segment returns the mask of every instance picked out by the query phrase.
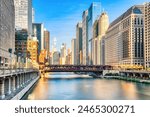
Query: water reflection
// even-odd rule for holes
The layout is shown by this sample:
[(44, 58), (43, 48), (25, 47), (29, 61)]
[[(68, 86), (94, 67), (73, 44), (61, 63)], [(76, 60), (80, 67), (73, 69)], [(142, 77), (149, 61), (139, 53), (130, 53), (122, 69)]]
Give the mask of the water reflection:
[(128, 99), (132, 100), (139, 99), (150, 99), (150, 85), (144, 85), (139, 83), (135, 83), (118, 80), (94, 79), (96, 78), (94, 78), (88, 77), (84, 75), (76, 75), (72, 73), (70, 74), (66, 73), (62, 73), (60, 74), (57, 73), (53, 74), (49, 74), (48, 78), (41, 78), (35, 86), (25, 95), (23, 99), (34, 100), (106, 100), (110, 99), (115, 100)]

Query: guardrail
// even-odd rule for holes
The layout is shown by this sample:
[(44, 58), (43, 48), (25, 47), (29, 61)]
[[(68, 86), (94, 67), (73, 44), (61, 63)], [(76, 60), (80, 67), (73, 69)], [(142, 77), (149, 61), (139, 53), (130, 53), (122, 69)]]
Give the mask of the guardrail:
[(29, 68), (18, 68), (14, 69), (8, 68), (0, 68), (0, 75), (13, 74), (14, 73), (23, 72), (27, 72), (35, 70), (37, 71), (39, 69)]

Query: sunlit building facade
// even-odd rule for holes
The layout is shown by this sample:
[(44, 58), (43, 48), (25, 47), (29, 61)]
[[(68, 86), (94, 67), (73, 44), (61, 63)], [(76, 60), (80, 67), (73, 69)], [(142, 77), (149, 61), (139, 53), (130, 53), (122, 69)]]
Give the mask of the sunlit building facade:
[(92, 53), (93, 63), (95, 65), (101, 65), (103, 60), (102, 59), (104, 55), (103, 56), (102, 48), (101, 44), (102, 46), (102, 41), (101, 41), (107, 30), (109, 25), (109, 20), (108, 16), (106, 12), (102, 12), (104, 13), (101, 13), (100, 17), (96, 20), (93, 26), (93, 37), (92, 41), (93, 45), (92, 47), (93, 47), (92, 51), (93, 49)]
[(93, 26), (95, 21), (99, 16), (101, 12), (101, 3), (99, 2), (95, 2), (93, 3), (92, 3), (88, 10), (88, 50), (89, 60), (89, 64), (93, 64), (93, 57), (92, 53), (93, 49), (92, 51), (93, 47), (93, 42), (92, 44), (93, 40), (92, 42), (93, 36)]
[(144, 9), (144, 56), (145, 60), (144, 58), (145, 65), (145, 68), (149, 68), (150, 66), (150, 2), (148, 3), (147, 3), (143, 6), (145, 6)]
[(44, 49), (48, 52), (50, 52), (50, 32), (49, 31), (45, 29), (44, 32)]
[(76, 53), (77, 65), (78, 65), (82, 64), (82, 60), (80, 60), (81, 56), (80, 58), (81, 55), (80, 54), (82, 51), (82, 23), (81, 22), (77, 24), (76, 29)]
[(0, 0), (0, 67), (7, 67), (11, 64), (12, 60), (13, 56), (14, 58), (15, 44), (15, 13), (14, 4), (14, 0)]
[(27, 46), (28, 56), (27, 54), (28, 58), (30, 58), (32, 62), (33, 63), (37, 63), (38, 61), (38, 41), (36, 37), (34, 38), (28, 39), (27, 42)]
[(17, 62), (20, 56), (20, 58), (21, 58), (23, 63), (27, 62), (26, 61), (27, 53), (27, 44), (28, 34), (27, 30), (19, 30), (15, 32), (15, 50), (17, 57)]
[(66, 64), (66, 60), (67, 52), (66, 44), (64, 42), (61, 47), (61, 48), (60, 52), (61, 50), (60, 55), (60, 64), (62, 65)]
[(40, 55), (40, 51), (44, 49), (44, 25), (41, 23), (33, 23), (32, 26), (32, 32), (34, 37), (37, 37), (37, 39), (39, 43), (38, 55), (39, 53)]
[(28, 31), (28, 35), (31, 36), (32, 34), (32, 15), (33, 17), (32, 13), (33, 15), (32, 10), (32, 0), (14, 0), (15, 8), (15, 26), (16, 30), (20, 30), (25, 29)]
[(76, 65), (77, 61), (76, 63), (76, 39), (72, 39), (71, 42), (71, 49), (72, 53), (71, 51), (72, 56), (71, 54), (72, 59), (72, 63), (70, 64), (75, 65)]
[(55, 65), (59, 65), (60, 63), (60, 53), (57, 51), (56, 50), (53, 54), (53, 63), (51, 64)]
[(143, 66), (144, 64), (144, 33), (143, 14), (144, 6), (142, 5), (135, 5), (129, 9), (123, 14), (121, 16), (111, 23), (105, 36), (105, 64), (108, 65), (118, 66), (125, 67), (129, 67), (127, 68), (138, 66)]
[(87, 10), (83, 12), (82, 19), (82, 47), (83, 59), (83, 63), (84, 65), (88, 65), (89, 61), (88, 63), (88, 10)]

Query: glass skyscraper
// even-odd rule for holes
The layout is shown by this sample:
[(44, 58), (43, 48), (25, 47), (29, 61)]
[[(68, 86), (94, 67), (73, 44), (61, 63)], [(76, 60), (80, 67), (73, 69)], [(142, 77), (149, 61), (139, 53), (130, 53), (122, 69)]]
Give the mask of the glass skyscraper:
[(92, 44), (93, 30), (93, 26), (95, 21), (99, 16), (101, 12), (101, 3), (99, 2), (95, 2), (93, 3), (92, 3), (88, 10), (88, 42), (89, 40), (88, 44), (89, 52), (88, 50), (89, 54), (89, 64), (93, 64), (92, 57), (92, 52), (91, 54), (92, 50)]
[(38, 55), (40, 52), (40, 51), (44, 49), (44, 25), (41, 23), (34, 23), (33, 22), (32, 27), (33, 31), (32, 29), (33, 33), (32, 31), (34, 37), (37, 37), (39, 44)]
[(16, 30), (20, 30), (25, 29), (28, 31), (28, 35), (31, 36), (32, 34), (32, 0), (14, 0), (15, 8), (15, 26)]

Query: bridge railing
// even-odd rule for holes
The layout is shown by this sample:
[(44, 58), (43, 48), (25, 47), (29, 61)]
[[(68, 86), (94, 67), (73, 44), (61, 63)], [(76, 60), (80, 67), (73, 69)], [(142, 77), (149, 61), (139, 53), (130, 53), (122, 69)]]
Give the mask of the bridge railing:
[(22, 72), (26, 72), (36, 70), (38, 69), (26, 68), (17, 68), (13, 69), (9, 68), (0, 68), (0, 75), (12, 74), (15, 73)]
[(84, 71), (82, 72), (87, 71), (93, 71), (94, 73), (94, 71), (98, 72), (96, 71), (106, 70), (110, 70), (114, 69), (110, 66), (108, 66), (98, 65), (100, 66), (96, 65), (49, 65), (51, 66), (46, 66), (44, 69), (44, 71), (82, 71), (80, 72)]

